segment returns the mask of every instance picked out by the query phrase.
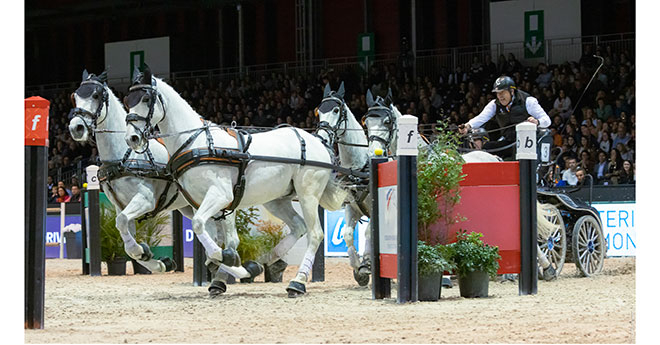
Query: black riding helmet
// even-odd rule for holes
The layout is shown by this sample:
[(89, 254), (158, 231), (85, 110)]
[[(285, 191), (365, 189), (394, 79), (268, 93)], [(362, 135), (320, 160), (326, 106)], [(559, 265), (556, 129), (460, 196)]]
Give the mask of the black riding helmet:
[(493, 85), (493, 90), (490, 92), (496, 92), (504, 90), (509, 90), (516, 89), (515, 83), (513, 79), (507, 76), (502, 76), (498, 78), (497, 78)]

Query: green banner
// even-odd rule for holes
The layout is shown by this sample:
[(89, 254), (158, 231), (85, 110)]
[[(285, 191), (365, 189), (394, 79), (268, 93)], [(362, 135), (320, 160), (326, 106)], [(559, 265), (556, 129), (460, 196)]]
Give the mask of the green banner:
[(529, 11), (525, 12), (524, 25), (525, 26), (524, 30), (525, 34), (524, 41), (524, 58), (539, 58), (545, 56), (544, 29), (544, 10), (538, 10), (536, 11)]
[(373, 61), (375, 53), (375, 48), (374, 33), (363, 33), (358, 35), (358, 40), (357, 44), (358, 50), (357, 54), (359, 58), (360, 65), (365, 72), (367, 72), (369, 67), (373, 64)]

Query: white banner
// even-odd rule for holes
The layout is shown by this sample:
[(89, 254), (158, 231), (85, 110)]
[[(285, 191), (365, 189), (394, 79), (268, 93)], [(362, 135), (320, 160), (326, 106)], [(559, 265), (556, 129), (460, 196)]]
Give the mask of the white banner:
[(614, 204), (606, 203), (594, 203), (592, 206), (598, 210), (603, 227), (603, 232), (608, 245), (607, 252), (607, 256), (611, 257), (618, 256), (636, 256), (636, 235), (634, 218), (635, 214), (635, 203), (618, 203)]
[(170, 42), (169, 37), (160, 37), (158, 38), (114, 42), (105, 44), (105, 63), (108, 73), (109, 84), (116, 85), (129, 85), (131, 81), (133, 71), (135, 67), (141, 68), (142, 64), (146, 63), (150, 68), (154, 76), (161, 78), (169, 78), (170, 70)]
[(378, 213), (379, 233), (379, 246), (381, 254), (397, 254), (397, 185), (392, 186), (382, 187), (378, 188), (378, 197), (379, 207)]

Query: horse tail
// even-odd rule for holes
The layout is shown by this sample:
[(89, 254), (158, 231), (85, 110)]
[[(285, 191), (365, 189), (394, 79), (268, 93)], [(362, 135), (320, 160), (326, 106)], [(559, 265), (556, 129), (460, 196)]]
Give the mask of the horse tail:
[(320, 205), (325, 209), (331, 211), (339, 210), (342, 206), (348, 194), (348, 191), (342, 187), (340, 183), (333, 177), (331, 177), (328, 182), (319, 201)]

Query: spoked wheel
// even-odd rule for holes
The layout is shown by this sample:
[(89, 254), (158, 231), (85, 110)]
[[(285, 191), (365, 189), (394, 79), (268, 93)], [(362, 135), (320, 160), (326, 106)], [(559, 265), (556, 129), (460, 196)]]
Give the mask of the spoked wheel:
[(586, 215), (579, 218), (574, 227), (572, 238), (572, 248), (573, 256), (576, 266), (582, 275), (587, 277), (601, 272), (605, 257), (607, 246), (601, 227), (595, 218), (589, 215)]
[(548, 204), (543, 204), (545, 210), (539, 210), (540, 212), (544, 212), (543, 216), (551, 222), (554, 226), (550, 235), (546, 237), (538, 233), (538, 244), (541, 250), (556, 271), (555, 276), (558, 276), (562, 269), (565, 262), (568, 243), (567, 243), (566, 232), (562, 216), (559, 211), (555, 206)]

